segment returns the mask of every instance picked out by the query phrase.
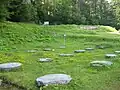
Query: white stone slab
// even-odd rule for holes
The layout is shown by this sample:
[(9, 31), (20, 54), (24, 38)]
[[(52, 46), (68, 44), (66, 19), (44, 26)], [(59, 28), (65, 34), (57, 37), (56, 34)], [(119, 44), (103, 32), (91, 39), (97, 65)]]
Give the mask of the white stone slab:
[(73, 54), (59, 54), (59, 56), (67, 57), (71, 57), (75, 55)]
[(37, 85), (40, 86), (45, 86), (51, 84), (58, 84), (56, 85), (61, 84), (68, 84), (72, 79), (69, 75), (63, 74), (50, 74), (43, 76), (36, 79)]
[(95, 49), (91, 48), (86, 48), (85, 50), (86, 50), (90, 51)]
[(6, 70), (19, 69), (17, 68), (21, 67), (22, 64), (20, 63), (14, 62), (10, 62), (12, 63), (6, 63), (0, 64), (0, 70)]
[(105, 56), (108, 58), (114, 58), (118, 55), (114, 54), (106, 54)]
[(44, 51), (52, 51), (52, 49), (50, 48), (44, 48)]
[(77, 50), (73, 51), (76, 53), (83, 53), (87, 50)]
[(97, 45), (96, 48), (101, 49), (105, 49), (105, 46), (99, 45)]
[(113, 63), (109, 61), (93, 61), (89, 64), (92, 66), (98, 67), (105, 66), (111, 66)]
[(39, 61), (42, 62), (51, 62), (53, 60), (50, 58), (40, 58)]
[(67, 48), (64, 46), (60, 46), (60, 50), (61, 49)]
[(37, 50), (28, 50), (28, 52), (33, 53), (37, 52)]
[(115, 51), (115, 53), (120, 54), (120, 51)]

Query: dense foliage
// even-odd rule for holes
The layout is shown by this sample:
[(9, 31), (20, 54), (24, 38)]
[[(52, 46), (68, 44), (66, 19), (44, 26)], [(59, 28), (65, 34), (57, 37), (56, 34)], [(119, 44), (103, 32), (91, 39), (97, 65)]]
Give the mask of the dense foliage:
[[(112, 0), (111, 2), (107, 2), (110, 0), (4, 0), (1, 2), (0, 11), (0, 20), (4, 20), (6, 19), (11, 21), (20, 22), (30, 22), (40, 24), (44, 22), (45, 21), (50, 21), (51, 24), (75, 24), (100, 25), (108, 25), (116, 27), (118, 30), (120, 27), (120, 0)], [(9, 16), (8, 18), (8, 14), (9, 12)], [(5, 2), (8, 1), (7, 3)]]

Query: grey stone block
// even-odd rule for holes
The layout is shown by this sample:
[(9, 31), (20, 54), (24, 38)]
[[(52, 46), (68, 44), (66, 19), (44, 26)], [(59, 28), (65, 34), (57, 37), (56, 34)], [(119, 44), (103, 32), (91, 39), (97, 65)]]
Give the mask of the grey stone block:
[(98, 67), (105, 66), (111, 66), (113, 63), (109, 61), (93, 61), (89, 64), (92, 66)]
[(19, 69), (17, 68), (21, 67), (22, 64), (20, 63), (14, 62), (10, 62), (12, 63), (6, 63), (0, 64), (0, 70), (3, 70), (8, 71), (14, 69)]
[(77, 50), (73, 51), (76, 53), (83, 53), (87, 50)]
[(56, 85), (61, 84), (68, 84), (72, 79), (69, 75), (63, 74), (50, 74), (43, 76), (36, 79), (37, 85), (40, 86), (45, 86), (51, 84), (58, 84)]
[(73, 57), (75, 55), (73, 54), (59, 54), (59, 56), (66, 57)]
[(50, 58), (40, 58), (39, 61), (42, 62), (51, 62), (53, 60)]
[(106, 54), (105, 57), (108, 58), (114, 58), (118, 55), (114, 54)]

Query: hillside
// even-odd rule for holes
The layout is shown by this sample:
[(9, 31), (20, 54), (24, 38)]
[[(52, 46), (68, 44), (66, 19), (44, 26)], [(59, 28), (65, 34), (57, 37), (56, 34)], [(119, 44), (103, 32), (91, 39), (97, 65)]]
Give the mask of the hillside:
[[(60, 73), (68, 74), (69, 75), (73, 78), (69, 85), (49, 85), (48, 87), (44, 87), (43, 90), (119, 90), (120, 80), (119, 81), (120, 72), (119, 67), (120, 69), (120, 62), (119, 57), (120, 55), (118, 54), (117, 58), (105, 58), (105, 54), (110, 53), (114, 53), (114, 51), (119, 50), (120, 45), (119, 40), (120, 42), (120, 35), (118, 34), (111, 34), (107, 32), (115, 32), (117, 31), (113, 28), (108, 26), (95, 26), (73, 25), (62, 25), (48, 26), (29, 24), (24, 23), (20, 23), (4, 22), (5, 23), (0, 23), (0, 63), (11, 62), (20, 62), (23, 64), (21, 68), (17, 71), (5, 72), (0, 72), (0, 79), (14, 83), (14, 85), (19, 87), (23, 87), (28, 90), (37, 90), (38, 88), (36, 87), (35, 80), (36, 78), (47, 74)], [(94, 60), (109, 60), (114, 62), (114, 64), (110, 67), (106, 67), (96, 68), (90, 67), (89, 63)], [(92, 51), (87, 51), (84, 53), (80, 53), (76, 54), (75, 55), (74, 50), (84, 49), (87, 48), (94, 48), (94, 50)], [(48, 63), (42, 63), (38, 62), (39, 58), (52, 58), (53, 61)], [(74, 57), (61, 57), (58, 55), (62, 53), (70, 53), (74, 54)], [(63, 35), (66, 34), (66, 48), (60, 50), (60, 46), (64, 44), (64, 39)], [(96, 48), (97, 45), (101, 45), (105, 47), (104, 49), (100, 49)], [(44, 48), (50, 48), (53, 50), (49, 51), (44, 51)], [(36, 50), (36, 52), (28, 52), (28, 50)]]
[[(17, 44), (18, 46), (23, 45), (24, 45), (35, 42), (35, 43), (44, 42), (52, 42), (56, 40), (57, 41), (56, 37), (58, 38), (63, 36), (64, 33), (68, 34), (67, 35), (67, 37), (72, 38), (79, 38), (83, 39), (88, 37), (90, 39), (88, 40), (93, 40), (94, 37), (94, 40), (105, 38), (106, 39), (112, 39), (112, 38), (104, 36), (104, 33), (101, 32), (110, 32), (115, 31), (115, 29), (108, 26), (98, 26), (97, 30), (86, 30), (87, 28), (82, 28), (84, 27), (86, 26), (69, 25), (51, 26), (42, 26), (31, 24), (17, 23), (7, 22), (3, 22), (5, 23), (0, 23), (0, 43), (1, 49), (0, 47), (1, 51), (3, 49), (4, 51), (4, 49), (8, 50), (12, 48), (14, 49), (17, 48)], [(83, 27), (81, 28), (79, 27)], [(100, 34), (102, 35), (99, 35)]]

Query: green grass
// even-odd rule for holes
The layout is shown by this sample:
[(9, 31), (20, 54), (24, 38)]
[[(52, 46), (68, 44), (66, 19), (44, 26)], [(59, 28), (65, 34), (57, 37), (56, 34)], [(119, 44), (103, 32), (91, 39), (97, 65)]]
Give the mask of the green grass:
[[(120, 61), (119, 59), (120, 55), (116, 56), (118, 57), (114, 59), (107, 59), (105, 58), (105, 54), (110, 53), (114, 53), (115, 50), (120, 50), (120, 46), (119, 41), (120, 35), (113, 35), (106, 32), (110, 32), (115, 31), (115, 29), (110, 27), (101, 26), (96, 30), (82, 30), (76, 25), (71, 25), (49, 26), (40, 26), (32, 24), (17, 23), (7, 22), (3, 22), (5, 23), (0, 23), (0, 52), (0, 63), (10, 62), (17, 61), (22, 63), (22, 69), (21, 67), (18, 71), (4, 72), (0, 72), (0, 77), (4, 77), (9, 81), (18, 85), (26, 88), (29, 90), (37, 90), (36, 83), (35, 85), (35, 80), (36, 78), (47, 74), (62, 73), (70, 75), (73, 78), (71, 82), (67, 85), (49, 85), (48, 87), (44, 87), (43, 90), (120, 90), (119, 88), (120, 84)], [(89, 63), (94, 60), (109, 60), (114, 62), (113, 66), (109, 67), (95, 68), (89, 67)], [(73, 53), (74, 51), (75, 50), (88, 48), (86, 47), (91, 47), (96, 49), (94, 51), (77, 54), (76, 53), (74, 57), (59, 57), (60, 52), (61, 53)], [(44, 57), (53, 58), (53, 62), (47, 63), (42, 63), (38, 62), (38, 59)], [(60, 46), (63, 45), (63, 34), (65, 33), (67, 34), (66, 41), (66, 45), (67, 45), (65, 49), (59, 49)], [(108, 46), (108, 48), (101, 50), (103, 49), (97, 49), (96, 46), (101, 44), (105, 46)], [(55, 51), (43, 51), (43, 48), (45, 48), (48, 47), (55, 49)], [(28, 53), (27, 50), (31, 50), (35, 49), (39, 51), (35, 53)]]

